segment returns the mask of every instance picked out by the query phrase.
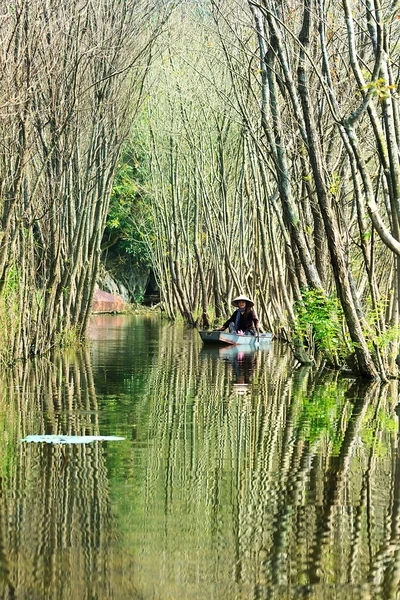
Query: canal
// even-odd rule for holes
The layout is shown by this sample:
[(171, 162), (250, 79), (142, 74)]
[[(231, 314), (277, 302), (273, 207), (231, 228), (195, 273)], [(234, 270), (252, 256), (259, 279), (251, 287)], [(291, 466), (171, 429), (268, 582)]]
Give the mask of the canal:
[[(398, 440), (398, 384), (366, 383), (336, 372), (321, 372), (316, 368), (299, 368), (286, 346), (276, 342), (255, 352), (203, 348), (197, 332), (155, 317), (99, 315), (91, 319), (89, 347), (2, 371), (0, 380), (0, 598), (31, 600), (135, 599), (170, 600), (336, 599), (399, 598), (400, 562), (400, 458)], [(64, 436), (64, 444), (24, 441), (35, 435)], [(122, 439), (89, 441), (86, 436), (117, 437)]]

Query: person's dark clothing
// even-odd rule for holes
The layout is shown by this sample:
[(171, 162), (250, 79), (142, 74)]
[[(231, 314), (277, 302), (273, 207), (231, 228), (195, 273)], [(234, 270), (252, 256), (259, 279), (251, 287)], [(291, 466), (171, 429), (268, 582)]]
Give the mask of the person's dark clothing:
[(258, 320), (254, 310), (251, 308), (245, 311), (241, 314), (237, 323), (236, 323), (237, 313), (239, 310), (238, 308), (227, 321), (222, 325), (223, 329), (226, 329), (230, 323), (236, 324), (236, 330), (245, 332), (251, 330), (253, 327), (257, 329), (258, 325)]

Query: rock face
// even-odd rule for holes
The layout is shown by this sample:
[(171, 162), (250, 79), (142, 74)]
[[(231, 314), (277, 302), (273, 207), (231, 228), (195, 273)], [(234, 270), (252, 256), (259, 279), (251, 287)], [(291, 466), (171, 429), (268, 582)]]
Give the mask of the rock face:
[(108, 292), (114, 296), (119, 297), (123, 302), (127, 303), (131, 303), (133, 300), (133, 295), (128, 289), (121, 281), (117, 281), (110, 273), (104, 270), (102, 274), (102, 279), (98, 283), (101, 289)]
[(95, 291), (92, 303), (92, 312), (120, 312), (125, 310), (126, 306), (122, 299), (118, 296), (113, 295), (107, 292), (101, 290), (97, 288)]
[(103, 257), (103, 261), (100, 267), (97, 283), (99, 288), (119, 297), (126, 303), (141, 303), (149, 282), (149, 272), (136, 268), (128, 257), (117, 257), (110, 254), (107, 258)]

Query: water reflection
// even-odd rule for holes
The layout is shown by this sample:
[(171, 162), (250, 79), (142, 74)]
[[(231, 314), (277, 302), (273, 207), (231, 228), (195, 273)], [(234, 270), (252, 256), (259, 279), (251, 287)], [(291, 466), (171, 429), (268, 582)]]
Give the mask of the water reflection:
[[(119, 322), (107, 318), (93, 334), (90, 351), (56, 357), (54, 361), (37, 362), (2, 374), (0, 392), (0, 598), (129, 598), (242, 600), (264, 598), (288, 599), (305, 597), (313, 599), (397, 598), (400, 572), (400, 472), (398, 441), (398, 384), (365, 384), (330, 373), (321, 374), (312, 369), (297, 369), (285, 347), (273, 344), (270, 350), (248, 353), (203, 350), (195, 332), (149, 319), (128, 316)], [(22, 444), (17, 441), (31, 434), (127, 437), (123, 442), (94, 442), (90, 445), (60, 447), (43, 444)], [(238, 393), (238, 386), (245, 386), (245, 393)]]
[(115, 569), (114, 548), (118, 533), (112, 513), (106, 462), (106, 443), (94, 442), (89, 446), (66, 445), (62, 447), (45, 444), (28, 444), (18, 441), (32, 433), (79, 436), (99, 435), (96, 394), (94, 389), (89, 352), (82, 352), (71, 356), (65, 355), (54, 360), (34, 362), (2, 374), (2, 394), (0, 400), (1, 421), (0, 440), (1, 449), (0, 532), (0, 594), (2, 598), (25, 598), (42, 600), (48, 598), (108, 598), (123, 590), (114, 576)]
[(236, 390), (243, 390), (243, 394), (250, 390), (247, 385), (251, 383), (256, 364), (260, 354), (264, 350), (245, 348), (240, 348), (233, 346), (232, 347), (204, 348), (201, 351), (202, 360), (206, 360), (207, 355), (218, 362), (225, 361), (232, 366), (232, 380)]

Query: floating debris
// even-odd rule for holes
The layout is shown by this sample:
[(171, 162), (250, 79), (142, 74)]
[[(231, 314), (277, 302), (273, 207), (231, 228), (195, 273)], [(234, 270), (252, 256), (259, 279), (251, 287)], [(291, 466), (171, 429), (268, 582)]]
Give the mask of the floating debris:
[(50, 444), (85, 444), (90, 443), (96, 441), (120, 441), (125, 440), (125, 438), (113, 436), (80, 436), (58, 435), (28, 435), (27, 437), (21, 440), (21, 442), (29, 442), (40, 443), (42, 442)]

